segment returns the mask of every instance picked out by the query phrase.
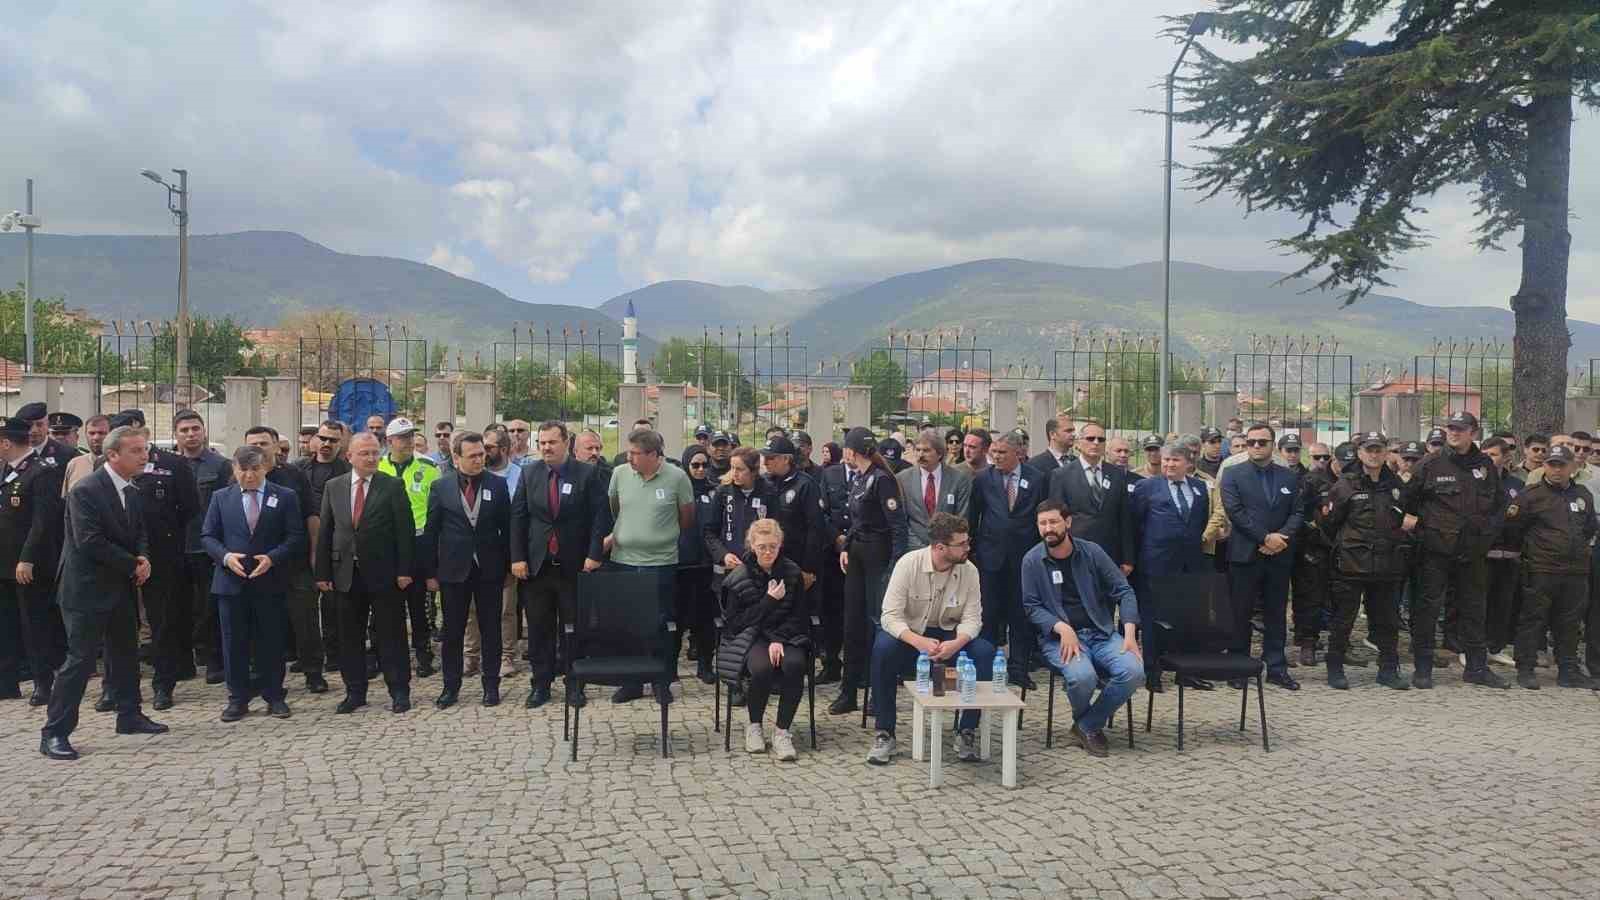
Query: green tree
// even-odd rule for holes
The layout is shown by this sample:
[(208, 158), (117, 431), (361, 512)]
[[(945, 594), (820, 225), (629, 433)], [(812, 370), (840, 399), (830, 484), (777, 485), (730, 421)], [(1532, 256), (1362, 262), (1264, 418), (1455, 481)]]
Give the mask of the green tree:
[[(33, 298), (35, 366), (39, 372), (63, 373), (70, 372), (82, 373), (95, 371), (100, 344), (98, 335), (99, 325), (68, 313), (64, 300)], [(23, 291), (19, 289), (0, 292), (0, 357), (21, 365), (26, 361)], [(116, 372), (120, 378), (120, 365), (113, 363)]]
[[(191, 333), (188, 343), (190, 375), (192, 382), (215, 394), (222, 391), (224, 377), (236, 375), (260, 375), (276, 374), (276, 369), (256, 351), (254, 343), (244, 336), (242, 327), (231, 316), (218, 319), (200, 317), (191, 320)], [(156, 334), (151, 362), (150, 380), (159, 383), (171, 383), (175, 380), (176, 350), (176, 329), (170, 325)]]
[[(1561, 427), (1569, 336), (1566, 324), (1572, 119), (1575, 101), (1600, 108), (1600, 17), (1593, 0), (1219, 0), (1214, 30), (1227, 40), (1257, 48), (1253, 56), (1234, 62), (1200, 48), (1192, 75), (1181, 84), (1189, 108), (1175, 118), (1205, 126), (1204, 138), (1223, 137), (1196, 168), (1193, 181), (1209, 197), (1227, 190), (1243, 201), (1248, 211), (1288, 211), (1303, 218), (1303, 230), (1276, 242), (1307, 259), (1296, 275), (1319, 273), (1321, 287), (1341, 289), (1347, 305), (1380, 285), (1401, 254), (1427, 244), (1428, 236), (1413, 222), (1427, 198), (1452, 185), (1475, 190), (1478, 248), (1497, 248), (1506, 236), (1521, 230), (1521, 285), (1509, 301), (1516, 319), (1514, 404), (1519, 429), (1550, 432)], [(1351, 37), (1387, 23), (1386, 39), (1368, 44)], [(1190, 23), (1186, 17), (1171, 20), (1180, 38)]]
[(615, 407), (622, 374), (618, 366), (604, 360), (592, 353), (583, 352), (567, 364), (567, 376), (570, 380), (572, 389), (562, 405), (565, 410), (579, 416), (607, 412)]
[(552, 371), (546, 363), (528, 358), (500, 362), (495, 372), (498, 409), (501, 420), (522, 419), (535, 423), (548, 419), (563, 417), (566, 412), (562, 402), (566, 392), (566, 379)]
[[(1057, 390), (1061, 403), (1079, 418), (1094, 418), (1109, 428), (1121, 430), (1153, 431), (1158, 423), (1159, 356), (1152, 351), (1108, 354), (1081, 383), (1088, 391), (1088, 397), (1080, 403), (1077, 398), (1078, 381)], [(1183, 365), (1171, 365), (1169, 375), (1171, 390), (1204, 390), (1211, 387), (1205, 380), (1190, 373)], [(1035, 436), (1033, 440), (1042, 440), (1042, 436)]]
[(908, 390), (908, 383), (903, 369), (894, 361), (886, 350), (875, 350), (866, 359), (857, 361), (852, 366), (852, 383), (871, 386), (871, 409), (875, 421), (881, 421), (885, 415), (903, 410)]
[(679, 337), (673, 337), (660, 346), (651, 365), (661, 382), (692, 384), (718, 394), (731, 403), (730, 395), (735, 392), (747, 402), (752, 394), (752, 384), (745, 375), (738, 355), (706, 340), (692, 341)]

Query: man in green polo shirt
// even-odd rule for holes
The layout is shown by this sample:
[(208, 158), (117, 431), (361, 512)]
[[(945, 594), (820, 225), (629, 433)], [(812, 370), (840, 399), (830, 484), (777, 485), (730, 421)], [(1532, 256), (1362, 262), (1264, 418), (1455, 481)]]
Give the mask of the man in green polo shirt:
[[(679, 467), (663, 464), (663, 440), (659, 432), (640, 428), (628, 435), (627, 464), (614, 469), (608, 490), (614, 530), (603, 542), (613, 566), (655, 573), (663, 591), (662, 604), (665, 609), (673, 608), (672, 592), (675, 580), (680, 531), (696, 527), (695, 495), (689, 478)], [(621, 686), (612, 698), (616, 704), (643, 697), (642, 683)], [(672, 697), (667, 683), (654, 686), (658, 702), (669, 703)]]

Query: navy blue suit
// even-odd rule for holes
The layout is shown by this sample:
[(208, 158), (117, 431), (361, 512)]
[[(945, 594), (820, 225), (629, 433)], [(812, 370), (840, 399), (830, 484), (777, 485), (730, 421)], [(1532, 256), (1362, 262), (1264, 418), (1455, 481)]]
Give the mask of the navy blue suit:
[(1150, 678), (1158, 678), (1161, 671), (1159, 661), (1162, 648), (1155, 612), (1156, 598), (1150, 579), (1184, 573), (1209, 578), (1214, 567), (1202, 550), (1202, 536), (1210, 512), (1207, 485), (1193, 476), (1185, 478), (1189, 488), (1190, 508), (1186, 518), (1172, 497), (1171, 483), (1164, 475), (1144, 479), (1136, 483), (1129, 501), (1130, 517), (1136, 536), (1137, 554), (1133, 573), (1144, 631), (1145, 671)]
[(1021, 600), (1021, 560), (1038, 541), (1035, 507), (1048, 496), (1048, 477), (1027, 463), (1020, 463), (1014, 471), (1018, 478), (1016, 502), (1008, 507), (1006, 477), (996, 466), (988, 466), (974, 476), (968, 513), (975, 564), (979, 570), (983, 612), (982, 635), (997, 647), (1006, 642), (1007, 629), (1018, 637), (1012, 644), (1008, 665), (1016, 681), (1026, 672), (1038, 651)]
[(1288, 589), (1293, 563), (1293, 547), (1272, 555), (1261, 554), (1259, 548), (1268, 534), (1276, 533), (1292, 540), (1303, 526), (1303, 512), (1298, 500), (1298, 472), (1274, 463), (1261, 468), (1252, 462), (1234, 464), (1221, 472), (1220, 493), (1233, 531), (1228, 544), (1230, 600), (1234, 608), (1234, 642), (1231, 652), (1247, 656), (1250, 651), (1252, 612), (1258, 603), (1262, 609), (1264, 635), (1262, 657), (1270, 674), (1287, 674), (1285, 651)]
[[(283, 700), (284, 663), (289, 571), (292, 561), (306, 554), (307, 542), (304, 520), (294, 491), (263, 481), (258, 498), (260, 505), (258, 521), (252, 533), (245, 515), (243, 489), (236, 483), (212, 494), (201, 531), (201, 545), (215, 563), (210, 592), (217, 597), (224, 653), (224, 667), (230, 702), (247, 703), (252, 694), (249, 651), (253, 639), (261, 696), (269, 702)], [(244, 579), (230, 571), (222, 561), (230, 553), (243, 554), (245, 571), (254, 571), (258, 554), (270, 558), (272, 567), (259, 577)]]

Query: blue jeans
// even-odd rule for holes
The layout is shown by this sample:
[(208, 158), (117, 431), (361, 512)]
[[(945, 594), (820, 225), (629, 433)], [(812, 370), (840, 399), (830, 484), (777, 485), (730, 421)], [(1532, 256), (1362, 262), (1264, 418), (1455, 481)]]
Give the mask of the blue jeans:
[[(1062, 675), (1064, 688), (1072, 707), (1075, 724), (1086, 734), (1101, 731), (1112, 714), (1129, 700), (1145, 677), (1144, 668), (1139, 656), (1122, 650), (1123, 638), (1119, 635), (1110, 635), (1093, 628), (1081, 628), (1076, 631), (1082, 651), (1068, 663), (1062, 663), (1060, 657), (1060, 639), (1053, 634), (1043, 647), (1046, 662)], [(1097, 698), (1093, 695), (1103, 673), (1108, 682)]]
[[(896, 726), (896, 704), (900, 671), (914, 664), (918, 653), (915, 648), (880, 629), (876, 634), (871, 659), (872, 702), (876, 708), (876, 729), (894, 734)], [(980, 635), (961, 648), (974, 662), (980, 683), (979, 691), (989, 690), (995, 646)], [(958, 728), (964, 730), (976, 728), (980, 711), (972, 710), (960, 713)], [(926, 637), (942, 641), (955, 639), (956, 633), (930, 627), (922, 634)]]

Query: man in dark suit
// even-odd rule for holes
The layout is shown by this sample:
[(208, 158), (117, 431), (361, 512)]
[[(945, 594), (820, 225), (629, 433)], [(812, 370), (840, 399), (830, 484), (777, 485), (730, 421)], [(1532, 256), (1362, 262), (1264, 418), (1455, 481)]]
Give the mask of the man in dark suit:
[(943, 461), (944, 445), (938, 433), (931, 429), (925, 429), (916, 436), (912, 443), (916, 464), (897, 473), (902, 501), (905, 505), (908, 531), (908, 551), (930, 546), (929, 523), (934, 513), (947, 512), (965, 519), (969, 514), (972, 484), (970, 478)]
[(1074, 539), (1098, 544), (1127, 577), (1133, 572), (1134, 553), (1133, 532), (1128, 507), (1130, 484), (1127, 471), (1111, 463), (1105, 457), (1107, 436), (1099, 422), (1088, 421), (1079, 426), (1077, 439), (1078, 455), (1065, 458), (1049, 476), (1048, 496), (1061, 500), (1071, 513), (1071, 534)]
[[(521, 582), (532, 669), (532, 685), (525, 706), (536, 709), (548, 702), (556, 665), (556, 643), (559, 624), (573, 616), (577, 575), (600, 568), (604, 557), (603, 540), (611, 527), (607, 486), (596, 467), (569, 457), (566, 425), (556, 420), (540, 424), (536, 438), (539, 460), (523, 467), (519, 496), (511, 511), (510, 571)], [(569, 701), (575, 706), (583, 705), (584, 696), (568, 683)]]
[(1045, 431), (1047, 445), (1045, 449), (1028, 460), (1028, 464), (1039, 470), (1044, 477), (1049, 478), (1069, 460), (1073, 458), (1077, 432), (1072, 418), (1067, 415), (1059, 415), (1046, 420)]
[[(1191, 458), (1188, 450), (1176, 442), (1162, 448), (1162, 477), (1145, 478), (1136, 484), (1129, 499), (1129, 518), (1137, 538), (1137, 551), (1134, 560), (1134, 582), (1141, 609), (1147, 686), (1153, 693), (1163, 690), (1159, 660), (1161, 652), (1160, 630), (1153, 613), (1155, 602), (1151, 578), (1187, 573), (1199, 578), (1210, 578), (1215, 569), (1203, 550), (1202, 537), (1210, 512), (1207, 485), (1198, 478), (1188, 475)], [(1211, 684), (1194, 678), (1184, 686), (1210, 690)]]
[(1269, 425), (1257, 422), (1248, 427), (1245, 436), (1249, 461), (1222, 469), (1220, 492), (1233, 532), (1228, 544), (1230, 598), (1234, 608), (1235, 632), (1232, 653), (1250, 654), (1252, 612), (1258, 601), (1262, 608), (1264, 635), (1262, 656), (1268, 672), (1266, 680), (1291, 691), (1300, 687), (1288, 672), (1285, 653), (1287, 596), (1293, 559), (1289, 544), (1303, 523), (1303, 512), (1297, 501), (1299, 476), (1292, 470), (1273, 462), (1274, 431)]
[(394, 714), (410, 710), (410, 656), (406, 644), (404, 592), (412, 582), (415, 533), (413, 516), (401, 480), (378, 472), (379, 440), (369, 432), (352, 436), (347, 454), (353, 470), (328, 481), (324, 488), (315, 562), (316, 587), (325, 593), (338, 592), (341, 676), (347, 693), (335, 711), (346, 715), (366, 705), (368, 680), (362, 639), (370, 612)]
[(234, 483), (212, 494), (201, 530), (201, 545), (214, 564), (209, 592), (216, 598), (229, 699), (220, 719), (228, 723), (245, 717), (252, 694), (250, 648), (254, 643), (254, 664), (260, 692), (274, 718), (290, 717), (284, 687), (289, 570), (306, 549), (306, 530), (295, 492), (266, 482), (267, 471), (275, 464), (275, 455), (270, 461), (260, 448), (246, 444), (234, 451), (232, 469)]
[(1047, 481), (1036, 469), (1022, 461), (1023, 438), (1014, 431), (995, 436), (990, 452), (993, 462), (974, 477), (969, 514), (982, 595), (984, 637), (997, 646), (1005, 642), (1008, 630), (1014, 637), (1007, 657), (1010, 683), (1032, 686), (1027, 673), (1038, 650), (1021, 604), (1020, 570), (1022, 557), (1038, 542), (1035, 508), (1046, 497)]
[(463, 676), (463, 647), (469, 606), (475, 609), (481, 635), (483, 706), (498, 706), (503, 636), (501, 632), (502, 592), (509, 563), (511, 496), (502, 479), (485, 473), (487, 457), (483, 434), (467, 431), (453, 436), (451, 466), (430, 487), (423, 545), (428, 590), (441, 594), (443, 613), (441, 652), (443, 667), (443, 690), (434, 703), (441, 710), (456, 704)]
[(68, 740), (77, 725), (80, 703), (102, 642), (106, 652), (106, 680), (112, 684), (117, 710), (116, 731), (120, 734), (160, 734), (169, 730), (141, 713), (138, 689), (138, 658), (137, 588), (150, 579), (151, 566), (139, 491), (131, 480), (144, 469), (148, 458), (147, 436), (142, 428), (114, 428), (105, 441), (106, 460), (102, 468), (83, 479), (68, 495), (64, 550), (58, 574), (59, 600), (68, 641), (66, 659), (56, 674), (40, 746), (41, 754), (53, 759), (75, 759), (79, 756)]

